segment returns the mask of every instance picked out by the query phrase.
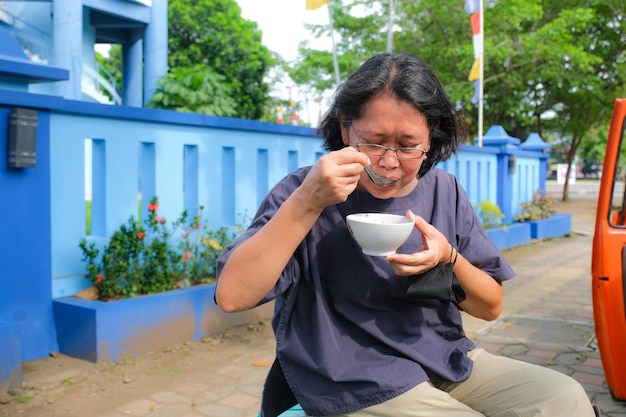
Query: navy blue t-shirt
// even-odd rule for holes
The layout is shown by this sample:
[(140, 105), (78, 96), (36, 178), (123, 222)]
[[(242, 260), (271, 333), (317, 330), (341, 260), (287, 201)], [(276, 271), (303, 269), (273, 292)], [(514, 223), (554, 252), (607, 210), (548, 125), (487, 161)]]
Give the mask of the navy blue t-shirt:
[[(485, 233), (465, 193), (454, 176), (435, 168), (421, 178), (416, 188), (408, 196), (382, 200), (358, 190), (352, 193), (345, 203), (327, 207), (293, 255), (274, 288), (259, 304), (275, 300), (275, 314), (272, 322), (277, 344), (277, 356), (291, 390), (308, 415), (323, 416), (345, 413), (377, 404), (402, 394), (424, 381), (463, 381), (471, 374), (472, 364), (466, 353), (476, 346), (464, 335), (460, 310), (454, 303), (435, 300), (418, 300), (405, 296), (411, 277), (396, 276), (385, 258), (364, 255), (350, 234), (345, 219), (348, 214), (362, 212), (384, 212), (404, 215), (409, 208), (444, 234), (467, 260), (499, 281), (510, 279), (515, 275), (499, 251)], [(288, 175), (275, 186), (262, 203), (249, 229), (231, 244), (220, 257), (219, 271), (232, 250), (264, 225), (310, 172), (308, 166)], [(422, 246), (421, 234), (415, 229), (406, 243), (398, 249), (398, 253), (411, 253)]]

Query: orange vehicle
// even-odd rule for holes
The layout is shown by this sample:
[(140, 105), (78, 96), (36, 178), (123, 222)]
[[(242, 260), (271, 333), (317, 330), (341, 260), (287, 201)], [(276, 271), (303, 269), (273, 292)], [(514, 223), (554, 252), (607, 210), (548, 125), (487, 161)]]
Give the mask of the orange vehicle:
[(600, 354), (607, 383), (614, 399), (626, 400), (626, 244), (626, 132), (626, 98), (615, 100), (612, 119), (607, 143), (599, 194), (593, 243), (592, 262), (592, 290), (595, 330)]

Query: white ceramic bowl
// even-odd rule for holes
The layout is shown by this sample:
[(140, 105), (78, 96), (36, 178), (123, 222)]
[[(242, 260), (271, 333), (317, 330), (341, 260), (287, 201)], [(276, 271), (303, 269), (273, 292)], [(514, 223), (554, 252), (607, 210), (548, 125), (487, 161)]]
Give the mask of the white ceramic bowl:
[(375, 256), (386, 256), (394, 253), (408, 238), (414, 227), (414, 221), (407, 217), (400, 215), (381, 213), (358, 213), (349, 215), (346, 218), (349, 230), (354, 238), (360, 245), (364, 254)]

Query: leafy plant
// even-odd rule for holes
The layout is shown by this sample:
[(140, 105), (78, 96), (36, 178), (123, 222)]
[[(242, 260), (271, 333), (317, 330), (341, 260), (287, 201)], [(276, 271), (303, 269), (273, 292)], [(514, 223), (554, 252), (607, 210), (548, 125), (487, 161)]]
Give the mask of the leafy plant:
[[(131, 297), (142, 294), (156, 293), (211, 281), (215, 278), (217, 258), (224, 247), (232, 241), (244, 228), (238, 227), (233, 231), (226, 226), (214, 231), (202, 225), (202, 206), (197, 214), (188, 225), (188, 211), (184, 211), (179, 218), (168, 227), (164, 218), (158, 215), (158, 200), (155, 196), (148, 206), (149, 215), (145, 225), (137, 221), (133, 216), (112, 235), (108, 245), (101, 249), (96, 246), (95, 242), (82, 239), (79, 244), (83, 254), (82, 260), (86, 262), (87, 278), (97, 287), (100, 299), (107, 300)], [(181, 238), (175, 237), (179, 230)]]
[(191, 67), (180, 67), (171, 69), (166, 75), (157, 82), (158, 88), (148, 103), (151, 108), (176, 110), (176, 111), (233, 117), (237, 115), (237, 104), (234, 98), (234, 91), (225, 81), (223, 76), (202, 65), (198, 65)]
[[(216, 275), (217, 259), (224, 248), (239, 234), (244, 231), (241, 226), (236, 226), (234, 230), (224, 227), (214, 230), (210, 229), (206, 224), (202, 224), (203, 205), (199, 207), (199, 213), (192, 220), (190, 225), (186, 227), (181, 236), (182, 240), (179, 242), (178, 247), (182, 255), (183, 272), (192, 285), (203, 283), (213, 280)], [(185, 211), (181, 217), (181, 224), (186, 224), (188, 213)]]
[(486, 199), (473, 206), (484, 228), (485, 229), (489, 229), (496, 228), (501, 226), (504, 215), (501, 211), (500, 207), (496, 204), (489, 200)]
[(519, 221), (533, 221), (546, 219), (551, 217), (556, 210), (555, 207), (556, 201), (552, 196), (548, 196), (544, 190), (537, 190), (533, 195), (532, 201), (521, 203), (522, 211), (515, 215), (515, 219)]

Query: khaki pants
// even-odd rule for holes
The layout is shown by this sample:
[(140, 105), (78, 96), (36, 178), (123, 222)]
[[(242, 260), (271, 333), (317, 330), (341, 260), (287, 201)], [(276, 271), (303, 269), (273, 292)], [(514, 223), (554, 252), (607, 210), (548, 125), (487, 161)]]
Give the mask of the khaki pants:
[(582, 386), (572, 378), (556, 371), (543, 367), (491, 354), (479, 348), (468, 353), (474, 362), (472, 374), (466, 381), (459, 383), (446, 383), (434, 385), (429, 382), (425, 382), (403, 394), (383, 403), (334, 417), (434, 417), (438, 416), (471, 417), (484, 416), (497, 417), (594, 417), (592, 406)]

